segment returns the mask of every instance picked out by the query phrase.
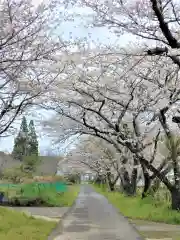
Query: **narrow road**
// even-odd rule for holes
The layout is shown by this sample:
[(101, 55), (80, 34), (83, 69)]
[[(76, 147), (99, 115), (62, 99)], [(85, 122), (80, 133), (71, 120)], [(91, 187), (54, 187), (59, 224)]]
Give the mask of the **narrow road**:
[(128, 222), (122, 215), (120, 215), (112, 205), (108, 203), (107, 199), (103, 196), (97, 193), (90, 187), (90, 186), (86, 185), (81, 187), (81, 191), (77, 200), (74, 208), (69, 216), (66, 217), (63, 222), (63, 234), (55, 238), (55, 240), (142, 240), (142, 239), (133, 227)]

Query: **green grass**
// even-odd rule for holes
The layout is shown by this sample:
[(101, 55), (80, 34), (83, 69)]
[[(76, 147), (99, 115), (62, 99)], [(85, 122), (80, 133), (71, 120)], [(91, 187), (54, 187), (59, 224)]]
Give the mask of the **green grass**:
[(155, 199), (149, 197), (143, 200), (142, 200), (140, 196), (134, 197), (128, 197), (118, 192), (108, 192), (105, 188), (101, 188), (97, 186), (93, 185), (96, 191), (104, 195), (109, 201), (111, 203), (125, 216), (132, 219), (141, 219), (150, 221), (161, 222), (172, 224), (180, 224), (180, 212), (171, 210), (169, 206), (169, 202), (162, 201)]
[(80, 187), (79, 185), (70, 185), (72, 186), (68, 186), (68, 191), (64, 193), (65, 194), (61, 196), (61, 204), (63, 204), (63, 206), (68, 206), (66, 207), (72, 206), (72, 205), (76, 199), (79, 193)]
[[(31, 240), (47, 240), (48, 236), (53, 229), (56, 225), (58, 223), (54, 222), (50, 222), (40, 219), (36, 219), (32, 217), (27, 216), (25, 213), (17, 212), (13, 210), (7, 209), (3, 207), (0, 207), (0, 239), (3, 240), (26, 240), (24, 239)], [(79, 186), (77, 185), (73, 185), (68, 187), (68, 191), (64, 193), (62, 193), (57, 196), (51, 196), (51, 199), (47, 201), (51, 201), (54, 205), (62, 206), (65, 206), (70, 207), (74, 202), (78, 195), (79, 191)]]
[(50, 192), (49, 197), (47, 200), (48, 204), (55, 206), (64, 207), (70, 207), (74, 202), (78, 195), (79, 191), (79, 186), (77, 185), (71, 185), (73, 186), (68, 186), (68, 191), (64, 192), (65, 193), (56, 194), (55, 192), (54, 196), (52, 192), (51, 194)]
[(0, 239), (3, 240), (26, 240), (24, 239), (31, 240), (47, 240), (47, 238), (50, 233), (56, 225), (57, 223), (53, 222), (49, 222), (41, 219), (35, 219), (32, 217), (26, 216), (24, 213), (18, 212), (4, 208), (5, 207), (0, 207)]

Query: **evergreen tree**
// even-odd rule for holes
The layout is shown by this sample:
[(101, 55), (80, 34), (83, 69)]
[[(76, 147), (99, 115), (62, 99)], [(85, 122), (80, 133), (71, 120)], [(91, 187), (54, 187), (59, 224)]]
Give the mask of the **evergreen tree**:
[(34, 123), (32, 119), (29, 124), (29, 135), (28, 133), (29, 141), (29, 155), (38, 156), (38, 142), (36, 133)]
[(22, 161), (23, 160), (23, 156), (28, 156), (29, 154), (29, 142), (28, 129), (26, 117), (24, 116), (21, 123), (20, 130), (16, 138), (15, 139), (14, 143), (13, 154), (14, 158)]
[(12, 153), (15, 159), (17, 159), (21, 161), (23, 161), (23, 167), (26, 171), (31, 172), (33, 172), (34, 171), (39, 160), (38, 155), (38, 142), (36, 133), (33, 120), (30, 121), (29, 126), (29, 130), (28, 127), (27, 122), (25, 117), (23, 117), (20, 128), (20, 130), (14, 142), (14, 148)]

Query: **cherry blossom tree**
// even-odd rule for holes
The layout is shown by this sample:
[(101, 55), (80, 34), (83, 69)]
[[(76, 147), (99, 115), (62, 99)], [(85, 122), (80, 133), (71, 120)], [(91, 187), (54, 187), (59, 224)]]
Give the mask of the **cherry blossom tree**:
[[(66, 81), (59, 81), (53, 89), (54, 93), (49, 103), (43, 105), (47, 109), (52, 109), (56, 111), (57, 115), (57, 126), (59, 115), (71, 121), (73, 131), (80, 134), (95, 136), (104, 140), (116, 148), (116, 151), (122, 154), (122, 147), (131, 152), (133, 159), (133, 169), (136, 170), (139, 164), (143, 171), (145, 182), (145, 186), (144, 193), (146, 193), (152, 179), (158, 178), (163, 182), (172, 194), (172, 207), (177, 209), (178, 205), (177, 196), (175, 197), (174, 192), (178, 193), (178, 178), (172, 183), (166, 176), (168, 171), (172, 169), (178, 173), (177, 158), (168, 161), (157, 154), (157, 144), (160, 133), (165, 135), (169, 141), (172, 137), (172, 116), (178, 107), (179, 102), (179, 94), (178, 69), (176, 65), (166, 65), (166, 61), (171, 61), (171, 59), (158, 61), (157, 59), (151, 56), (143, 56), (140, 54), (129, 55), (127, 50), (113, 52), (106, 49), (104, 52), (96, 53), (92, 56), (88, 56), (81, 67), (77, 65), (71, 68), (71, 75), (67, 75)], [(125, 163), (129, 160), (126, 158)]]
[[(51, 99), (51, 103), (43, 105), (46, 109), (54, 109), (58, 114), (44, 124), (49, 126), (54, 135), (58, 138), (67, 137), (71, 134), (84, 134), (98, 137), (102, 139), (113, 146), (119, 154), (126, 155), (122, 152), (122, 148), (129, 148), (126, 142), (121, 142), (119, 132), (121, 132), (130, 142), (137, 141), (140, 147), (138, 151), (141, 152), (147, 147), (154, 144), (146, 143), (142, 144), (142, 142), (146, 140), (148, 131), (148, 125), (142, 132), (142, 137), (139, 132), (138, 123), (142, 117), (141, 115), (150, 111), (150, 108), (154, 107), (155, 103), (161, 100), (162, 94), (160, 95), (159, 99), (150, 98), (150, 94), (144, 92), (144, 89), (148, 88), (148, 85), (142, 84), (142, 78), (137, 78), (135, 69), (133, 69), (132, 75), (124, 76), (119, 82), (119, 76), (122, 72), (122, 64), (126, 64), (129, 69), (129, 60), (123, 59), (121, 55), (107, 55), (107, 52), (97, 55), (97, 52), (84, 63), (84, 69), (86, 66), (86, 72), (82, 67), (80, 68), (75, 64), (74, 74), (70, 78), (68, 74), (66, 80), (60, 81), (54, 89), (55, 93)], [(123, 181), (127, 183), (129, 180), (129, 187), (132, 182), (136, 182), (137, 174), (137, 167), (140, 163), (137, 156), (133, 156), (133, 161), (130, 162), (134, 166), (130, 177)], [(128, 157), (126, 156), (123, 161), (123, 167), (128, 163)], [(124, 171), (124, 176), (129, 174), (126, 168), (121, 168), (121, 171)], [(118, 64), (118, 58), (122, 58), (122, 62)], [(153, 162), (155, 155), (154, 151), (151, 161)], [(160, 92), (155, 92), (154, 96), (158, 96)], [(152, 91), (152, 83), (149, 87), (150, 91)], [(135, 176), (135, 181), (131, 181), (133, 176)], [(87, 70), (90, 65), (91, 69)], [(92, 67), (97, 70), (92, 70)], [(153, 113), (153, 108), (150, 112)]]
[[(84, 0), (71, 0), (70, 3), (82, 7), (93, 10), (90, 13), (83, 16), (91, 26), (98, 27), (106, 27), (115, 33), (119, 38), (125, 34), (129, 39), (133, 38), (133, 45), (136, 45), (136, 51), (132, 50), (130, 46), (123, 54), (128, 63), (128, 68), (122, 68), (113, 90), (118, 94), (116, 99), (112, 98), (112, 92), (107, 94), (107, 87), (105, 92), (100, 89), (101, 100), (90, 93), (91, 99), (95, 98), (96, 110), (83, 105), (83, 124), (89, 129), (93, 130), (96, 135), (103, 134), (103, 137), (109, 135), (113, 136), (113, 142), (115, 134), (119, 144), (124, 145), (138, 158), (142, 166), (149, 170), (165, 184), (172, 194), (172, 209), (179, 209), (180, 203), (180, 175), (177, 155), (171, 159), (170, 164), (174, 172), (174, 184), (170, 183), (166, 176), (166, 172), (162, 171), (162, 165), (160, 164), (159, 168), (155, 167), (142, 152), (142, 137), (145, 134), (139, 134), (137, 130), (137, 123), (134, 129), (136, 136), (136, 141), (128, 140), (119, 127), (119, 124), (112, 123), (106, 115), (102, 114), (102, 110), (107, 106), (107, 100), (114, 103), (115, 99), (118, 107), (122, 107), (121, 112), (123, 116), (130, 110), (133, 116), (131, 123), (137, 122), (137, 113), (145, 113), (150, 116), (149, 127), (154, 125), (158, 128), (162, 129), (165, 135), (172, 145), (170, 149), (174, 149), (173, 136), (171, 128), (173, 125), (170, 119), (173, 115), (174, 107), (177, 111), (179, 100), (179, 84), (178, 80), (180, 61), (178, 51), (180, 47), (179, 32), (180, 22), (180, 5), (178, 1), (174, 0), (139, 0), (135, 1), (125, 0), (120, 1), (116, 0), (112, 1), (96, 0), (98, 1)], [(117, 86), (123, 85), (122, 79), (126, 79), (125, 84), (130, 82), (128, 95), (132, 100), (124, 105), (120, 100), (120, 92), (116, 92)], [(107, 125), (102, 129), (102, 123), (100, 130), (98, 124), (91, 125), (88, 120), (92, 119), (92, 113), (105, 124)], [(137, 78), (142, 80), (135, 88), (134, 85), (138, 83), (134, 77), (134, 73)], [(87, 86), (80, 91), (87, 95)], [(174, 115), (173, 122), (178, 123), (178, 117)], [(139, 105), (134, 106), (135, 98)], [(101, 65), (102, 74), (103, 76), (104, 69)], [(78, 107), (81, 108), (82, 104), (77, 103)], [(98, 92), (100, 83), (98, 78)], [(135, 82), (128, 81), (133, 78)], [(104, 130), (108, 127), (111, 131)], [(99, 108), (96, 107), (99, 103)], [(118, 65), (112, 64), (116, 67)], [(115, 55), (117, 56), (117, 50)]]
[(38, 101), (42, 101), (44, 94), (47, 95), (49, 87), (59, 74), (62, 73), (63, 67), (63, 63), (55, 74), (53, 70), (54, 63), (57, 63), (57, 57), (65, 51), (65, 43), (59, 38), (55, 37), (53, 32), (57, 25), (56, 21), (58, 16), (60, 22), (60, 15), (57, 15), (56, 7), (58, 7), (57, 3), (53, 2), (46, 4), (43, 2), (38, 5), (33, 5), (32, 1), (20, 0), (16, 1), (12, 0), (3, 0), (0, 5), (0, 81), (1, 79), (0, 88), (0, 135), (5, 134), (12, 128), (12, 124), (16, 118)]
[(87, 137), (88, 136), (84, 137), (81, 137), (80, 141), (76, 145), (70, 152), (67, 156), (68, 161), (72, 162), (76, 162), (77, 165), (83, 165), (90, 169), (92, 172), (96, 173), (96, 179), (97, 181), (101, 179), (107, 180), (108, 185), (110, 190), (113, 191), (115, 187), (115, 185), (119, 177), (118, 166), (118, 159), (116, 151), (108, 144), (104, 141), (100, 139), (97, 139), (91, 136)]

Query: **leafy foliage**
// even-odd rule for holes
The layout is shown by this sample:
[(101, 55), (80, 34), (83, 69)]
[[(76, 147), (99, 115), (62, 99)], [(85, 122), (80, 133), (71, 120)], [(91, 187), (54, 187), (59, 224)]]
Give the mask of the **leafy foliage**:
[(11, 182), (15, 184), (17, 183), (21, 183), (22, 179), (25, 177), (27, 177), (27, 172), (26, 174), (23, 170), (22, 172), (22, 166), (18, 166), (20, 167), (11, 168), (4, 170), (3, 175), (3, 179), (9, 181), (7, 182)]
[(75, 184), (80, 182), (80, 175), (77, 173), (70, 173), (72, 174), (68, 174), (66, 177), (66, 180), (70, 183)]
[(34, 154), (30, 154), (32, 155), (26, 156), (23, 157), (23, 161), (22, 168), (23, 166), (23, 171), (27, 173), (32, 173), (36, 171), (38, 164), (40, 164), (41, 159), (36, 155)]

